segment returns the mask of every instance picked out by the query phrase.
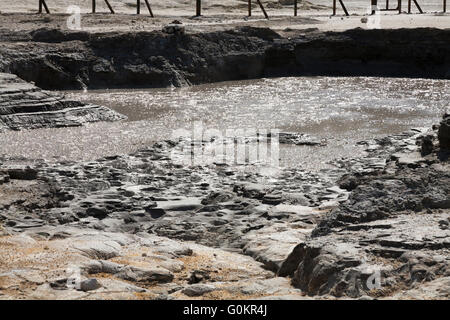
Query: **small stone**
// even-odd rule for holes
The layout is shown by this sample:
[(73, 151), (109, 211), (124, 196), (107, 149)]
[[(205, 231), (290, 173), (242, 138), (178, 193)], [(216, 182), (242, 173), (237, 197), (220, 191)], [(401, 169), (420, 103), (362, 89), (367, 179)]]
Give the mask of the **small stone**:
[(105, 208), (93, 207), (86, 209), (86, 214), (89, 216), (91, 216), (98, 219), (102, 219), (106, 218), (108, 214)]
[(178, 24), (170, 24), (163, 27), (162, 32), (169, 34), (177, 34), (175, 35), (184, 34), (185, 32), (185, 27)]
[(6, 172), (11, 180), (35, 180), (37, 177), (37, 171), (34, 169), (28, 166), (18, 165), (13, 165), (6, 168)]
[(116, 274), (120, 278), (127, 280), (137, 282), (155, 282), (164, 283), (171, 282), (174, 277), (172, 273), (166, 269), (160, 268), (148, 269), (129, 266), (123, 268), (120, 272)]
[(443, 118), (441, 122), (439, 127), (438, 136), (440, 147), (442, 149), (450, 150), (450, 114), (446, 113)]
[(265, 204), (277, 205), (284, 201), (283, 200), (281, 194), (268, 194), (263, 197), (262, 202)]
[(193, 271), (189, 279), (188, 283), (190, 284), (194, 284), (199, 283), (205, 280), (208, 280), (210, 277), (208, 273), (208, 272), (203, 271), (199, 270), (194, 270), (196, 271)]
[(194, 284), (182, 290), (182, 293), (190, 297), (194, 297), (201, 296), (205, 294), (213, 291), (216, 290), (214, 286), (203, 284)]
[(6, 183), (8, 183), (10, 180), (10, 178), (8, 174), (4, 172), (0, 172), (0, 185)]
[(80, 288), (79, 290), (86, 292), (95, 290), (103, 286), (98, 281), (97, 279), (89, 279), (82, 281), (80, 284)]
[(66, 290), (68, 289), (67, 282), (69, 280), (65, 279), (59, 279), (54, 281), (49, 284), (52, 289), (57, 290)]
[(430, 135), (423, 137), (422, 141), (421, 142), (421, 155), (424, 156), (425, 156), (432, 153), (433, 149), (433, 139), (434, 137)]
[(146, 210), (150, 215), (152, 218), (156, 219), (161, 217), (166, 214), (165, 210), (161, 208), (146, 208)]

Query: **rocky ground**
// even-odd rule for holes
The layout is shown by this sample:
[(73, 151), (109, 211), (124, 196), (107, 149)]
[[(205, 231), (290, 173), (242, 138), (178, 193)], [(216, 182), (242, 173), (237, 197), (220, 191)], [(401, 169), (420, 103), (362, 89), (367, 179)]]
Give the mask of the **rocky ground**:
[[(450, 291), (449, 246), (450, 175), (448, 159), (450, 118), (447, 114), (439, 127), (411, 130), (402, 134), (360, 143), (366, 146), (366, 156), (331, 162), (332, 167), (314, 173), (296, 168), (268, 171), (257, 165), (236, 165), (218, 161), (192, 166), (179, 164), (174, 157), (182, 141), (164, 141), (129, 155), (108, 157), (88, 162), (48, 162), (44, 160), (0, 158), (0, 299), (225, 299), (321, 299), (354, 298), (448, 299)], [(284, 29), (280, 31), (243, 25), (230, 27), (188, 26), (185, 20), (165, 28), (160, 23), (149, 31), (137, 30), (63, 31), (59, 25), (67, 18), (61, 14), (54, 19), (40, 16), (26, 17), (29, 28), (1, 28), (0, 34), (0, 130), (79, 125), (89, 121), (118, 120), (122, 117), (108, 108), (74, 102), (41, 89), (72, 89), (153, 86), (181, 86), (200, 83), (283, 75), (374, 75), (449, 79), (449, 29), (381, 30), (354, 29), (343, 32), (326, 32), (316, 29)], [(320, 146), (320, 142), (305, 136), (282, 136), (285, 142)], [(208, 147), (209, 141), (186, 141), (190, 144)], [(19, 16), (1, 14), (2, 18), (13, 20)], [(36, 29), (36, 19), (42, 20)]]
[(303, 299), (300, 290), (291, 287), (287, 278), (275, 277), (258, 263), (249, 257), (191, 243), (184, 243), (145, 233), (131, 234), (105, 232), (91, 229), (65, 227), (48, 227), (25, 232), (21, 236), (1, 237), (0, 244), (2, 249), (1, 282), (1, 292), (0, 299), (163, 299), (188, 299), (207, 298), (212, 299), (273, 297), (291, 295)]
[[(308, 296), (331, 299), (338, 297), (365, 298), (449, 298), (449, 210), (448, 117), (434, 130), (413, 130), (404, 134), (367, 142), (367, 157), (334, 163), (336, 167), (316, 174), (294, 169), (284, 170), (268, 176), (258, 169), (217, 163), (187, 167), (173, 161), (173, 151), (178, 142), (166, 141), (127, 156), (110, 157), (87, 163), (50, 163), (11, 159), (2, 159), (0, 217), (3, 226), (1, 280), (3, 298), (195, 298), (252, 298), (303, 299)], [(79, 270), (78, 286), (72, 287), (71, 270)]]
[[(351, 192), (349, 199), (331, 212), (326, 214), (312, 233), (310, 238), (296, 247), (285, 262), (280, 274), (291, 274), (295, 286), (311, 294), (331, 294), (357, 297), (364, 293), (374, 296), (392, 296), (396, 298), (448, 299), (450, 293), (449, 282), (450, 271), (449, 266), (449, 230), (450, 188), (448, 136), (450, 115), (446, 114), (437, 133), (441, 145), (436, 148), (436, 132), (425, 134), (419, 140), (420, 150), (408, 153), (400, 152), (393, 153), (383, 170), (370, 173), (345, 175), (339, 181), (339, 186)], [(367, 279), (378, 271), (379, 282), (377, 287), (367, 287)], [(391, 146), (391, 141), (387, 139), (381, 142)]]

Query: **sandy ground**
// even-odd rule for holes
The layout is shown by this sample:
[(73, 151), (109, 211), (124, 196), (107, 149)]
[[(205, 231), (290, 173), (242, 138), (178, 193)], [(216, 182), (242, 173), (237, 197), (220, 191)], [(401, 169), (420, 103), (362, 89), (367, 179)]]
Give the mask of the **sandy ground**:
[[(46, 26), (67, 29), (67, 8), (71, 5), (78, 5), (81, 9), (81, 29), (88, 31), (121, 31), (154, 30), (176, 19), (181, 21), (189, 30), (198, 31), (227, 29), (231, 26), (246, 25), (269, 27), (276, 30), (317, 28), (326, 31), (339, 31), (354, 28), (414, 28), (421, 27), (450, 28), (450, 14), (442, 14), (442, 0), (420, 1), (424, 14), (417, 14), (417, 10), (413, 7), (413, 14), (404, 14), (400, 15), (395, 11), (383, 11), (375, 18), (368, 17), (369, 1), (344, 1), (350, 13), (349, 17), (344, 16), (342, 10), (338, 7), (338, 15), (332, 17), (331, 0), (321, 0), (301, 3), (298, 17), (293, 17), (293, 5), (280, 5), (290, 0), (263, 0), (271, 20), (265, 19), (255, 1), (252, 18), (247, 18), (247, 0), (203, 0), (203, 17), (194, 19), (195, 9), (195, 1), (181, 0), (150, 0), (155, 18), (149, 17), (143, 0), (140, 17), (136, 15), (136, 0), (109, 0), (117, 14), (113, 15), (108, 14), (108, 9), (103, 1), (97, 0), (97, 15), (88, 14), (91, 9), (91, 0), (45, 0), (53, 14), (49, 16), (36, 15), (38, 0), (24, 0), (19, 2), (15, 0), (3, 0), (0, 4), (0, 28), (6, 28), (14, 30), (28, 30)], [(403, 1), (403, 8), (407, 11), (407, 1)], [(380, 2), (379, 7), (384, 8), (386, 3)]]
[[(180, 12), (185, 14), (189, 12), (195, 13), (195, 0), (148, 0), (156, 14), (171, 15), (179, 15)], [(221, 13), (238, 12), (246, 14), (247, 8), (247, 0), (202, 0), (202, 5), (205, 15), (209, 12)], [(0, 6), (1, 12), (32, 12), (36, 11), (38, 4), (38, 0), (2, 0)], [(83, 12), (90, 12), (91, 8), (91, 0), (45, 0), (51, 10), (57, 12), (65, 12), (68, 6), (73, 5), (81, 6)], [(280, 12), (289, 13), (293, 13), (293, 0), (261, 0), (269, 13)], [(136, 9), (136, 0), (108, 0), (116, 12), (127, 13), (135, 13)], [(343, 0), (350, 14), (364, 12), (370, 9), (370, 0)], [(418, 0), (420, 5), (425, 12), (433, 12), (442, 11), (443, 0)], [(300, 9), (310, 8), (330, 10), (332, 4), (332, 0), (310, 0), (307, 5), (301, 4)], [(97, 11), (109, 11), (103, 0), (97, 0)], [(252, 0), (255, 12), (259, 12), (256, 0)], [(379, 0), (379, 8), (385, 8), (385, 1)], [(390, 0), (390, 8), (396, 7), (396, 0)], [(407, 11), (407, 1), (403, 0), (402, 9)], [(141, 0), (142, 11), (146, 11), (144, 0)], [(418, 12), (416, 8), (413, 5), (413, 12)], [(337, 9), (342, 12), (341, 8)]]

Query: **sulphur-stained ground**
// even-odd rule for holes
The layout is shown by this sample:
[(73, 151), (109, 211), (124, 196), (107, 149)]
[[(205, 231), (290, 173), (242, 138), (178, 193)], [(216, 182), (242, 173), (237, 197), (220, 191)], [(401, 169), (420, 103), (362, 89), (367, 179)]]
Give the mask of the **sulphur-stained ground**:
[(190, 243), (183, 243), (156, 236), (146, 235), (128, 235), (89, 230), (80, 230), (68, 228), (48, 228), (14, 236), (4, 236), (0, 238), (1, 257), (0, 268), (0, 299), (167, 299), (168, 295), (173, 298), (184, 299), (243, 299), (284, 296), (288, 295), (300, 299), (304, 298), (300, 290), (291, 287), (288, 279), (274, 277), (273, 273), (262, 268), (261, 264), (251, 258), (237, 254)]

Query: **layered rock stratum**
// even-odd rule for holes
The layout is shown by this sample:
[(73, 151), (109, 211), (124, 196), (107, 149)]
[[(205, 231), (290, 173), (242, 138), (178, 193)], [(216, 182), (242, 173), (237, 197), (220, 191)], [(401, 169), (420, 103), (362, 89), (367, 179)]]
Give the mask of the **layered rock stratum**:
[(52, 127), (56, 128), (61, 127), (79, 126), (85, 123), (100, 121), (115, 121), (127, 118), (106, 107), (67, 100), (60, 95), (47, 91), (42, 90), (34, 85), (23, 80), (12, 74), (0, 73), (0, 130), (5, 130), (7, 129), (14, 130), (44, 128)]

